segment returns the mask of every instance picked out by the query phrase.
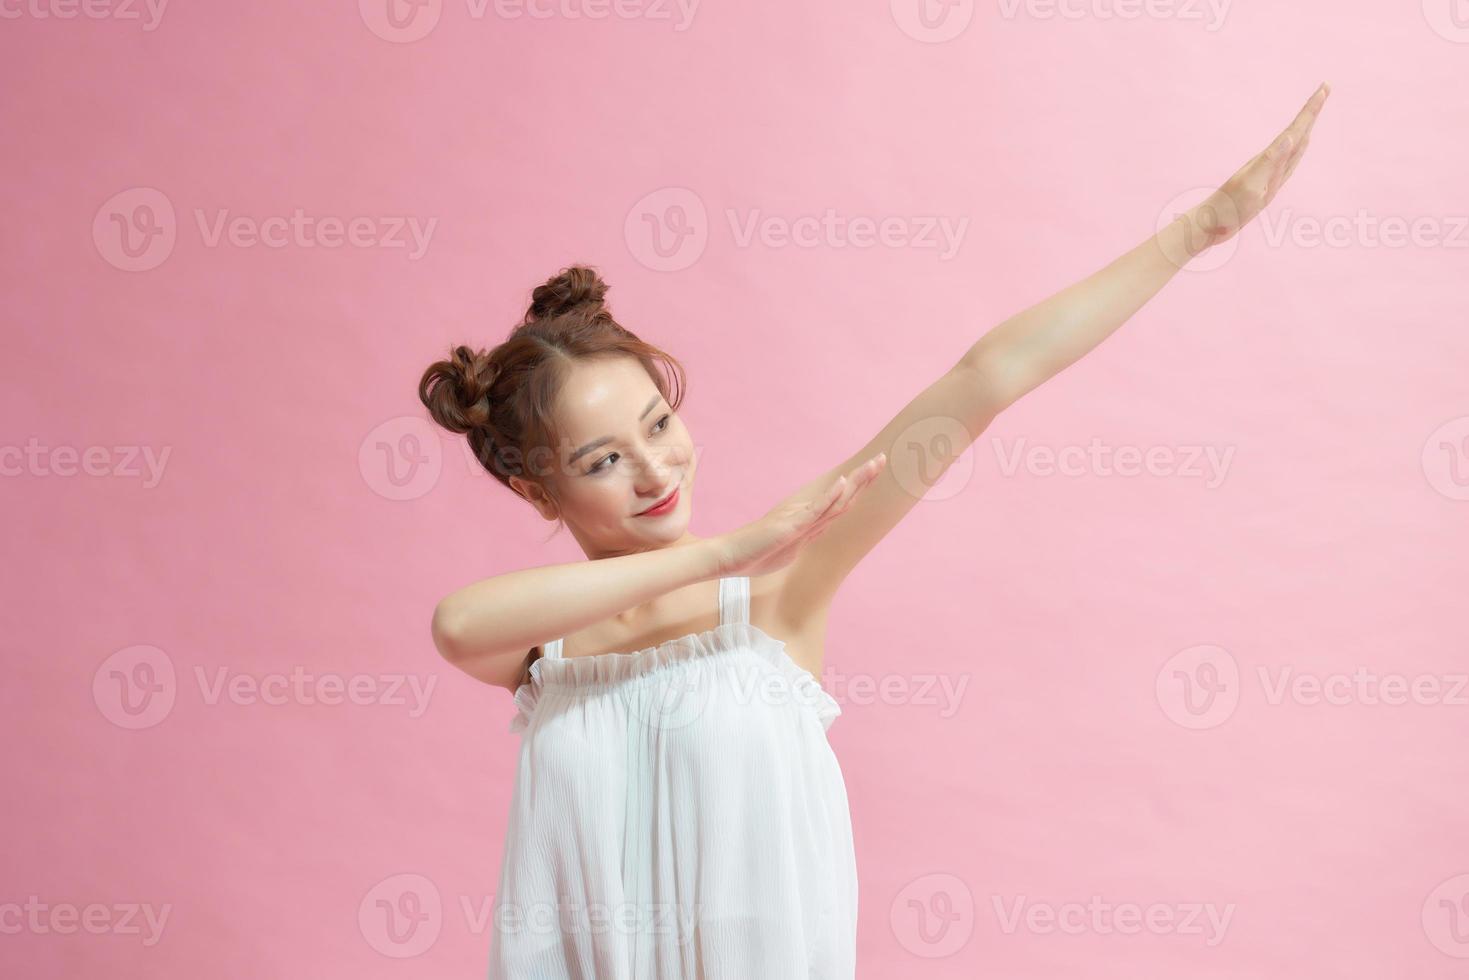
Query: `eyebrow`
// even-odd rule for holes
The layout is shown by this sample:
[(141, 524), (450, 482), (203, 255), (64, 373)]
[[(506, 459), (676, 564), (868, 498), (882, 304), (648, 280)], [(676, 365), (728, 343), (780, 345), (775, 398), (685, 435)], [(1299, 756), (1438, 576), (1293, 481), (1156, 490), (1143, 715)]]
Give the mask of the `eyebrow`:
[[(582, 456), (613, 440), (613, 436), (603, 436), (578, 448), (570, 457), (568, 462), (573, 464)], [(647, 404), (639, 416), (639, 420), (643, 419), (658, 403), (661, 399), (661, 394), (655, 394)]]

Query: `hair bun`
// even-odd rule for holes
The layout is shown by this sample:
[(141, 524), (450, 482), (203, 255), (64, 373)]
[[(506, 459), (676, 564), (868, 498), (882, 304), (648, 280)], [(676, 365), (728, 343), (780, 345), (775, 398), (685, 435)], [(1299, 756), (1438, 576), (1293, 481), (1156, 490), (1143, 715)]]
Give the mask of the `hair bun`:
[(586, 310), (596, 312), (602, 309), (608, 286), (593, 268), (577, 265), (568, 267), (533, 290), (531, 303), (526, 314), (526, 322), (557, 317), (576, 311)]
[(486, 427), (490, 420), (489, 390), (499, 370), (487, 352), (474, 350), (464, 344), (453, 348), (449, 359), (436, 362), (425, 371), (419, 386), (420, 399), (438, 423), (448, 430), (461, 434)]

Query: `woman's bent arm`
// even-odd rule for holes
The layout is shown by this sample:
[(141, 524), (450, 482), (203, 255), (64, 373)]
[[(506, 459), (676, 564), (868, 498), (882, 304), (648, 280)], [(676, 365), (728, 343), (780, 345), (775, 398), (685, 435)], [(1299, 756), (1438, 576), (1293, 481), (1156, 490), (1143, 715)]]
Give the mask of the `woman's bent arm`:
[(677, 588), (719, 576), (725, 559), (719, 537), (630, 555), (529, 568), (506, 573), (473, 583), (446, 596), (435, 607), (431, 627), (435, 645), (444, 658), (477, 679), (513, 690), (519, 679), (527, 651), (539, 644), (577, 631)]

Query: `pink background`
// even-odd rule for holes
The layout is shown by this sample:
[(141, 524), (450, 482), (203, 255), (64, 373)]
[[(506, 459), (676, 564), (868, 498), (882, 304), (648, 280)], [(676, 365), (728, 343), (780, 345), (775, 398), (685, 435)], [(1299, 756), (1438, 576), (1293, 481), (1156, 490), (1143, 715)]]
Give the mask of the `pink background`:
[[(1232, 253), (1206, 255), (1094, 353), (1010, 409), (852, 576), (831, 614), (826, 682), (844, 708), (830, 735), (848, 781), (861, 875), (860, 977), (1460, 977), (1469, 969), (1469, 705), (1463, 625), (1469, 483), (1463, 91), (1469, 36), (1443, 3), (1243, 2), (1211, 8), (1182, 0), (1123, 18), (1112, 3), (955, 5), (930, 29), (911, 3), (702, 3), (691, 13), (635, 1), (597, 20), (576, 0), (498, 7), (436, 0), (395, 29), (381, 1), (184, 4), (57, 18), (72, 7), (30, 0), (3, 23), (5, 356), (0, 363), (5, 538), (5, 840), (0, 893), (0, 973), (17, 977), (480, 977), (517, 745), (508, 696), (442, 665), (428, 638), (431, 607), (449, 589), (511, 569), (584, 557), (426, 424), (415, 382), (451, 342), (500, 342), (537, 284), (571, 261), (597, 265), (618, 319), (686, 361), (693, 385), (684, 412), (703, 456), (695, 533), (730, 531), (858, 447), (992, 325), (1101, 267), (1151, 233), (1172, 202), (1190, 204), (1271, 140), (1323, 79), (1334, 87), (1300, 171)], [(310, 218), (363, 219), (354, 245), (303, 231), (273, 247), (211, 232), (221, 213), (251, 225), (300, 210)], [(774, 233), (741, 239), (751, 215), (779, 223), (828, 212), (889, 223), (889, 239), (859, 248), (838, 228), (801, 247)], [(1006, 462), (1017, 448), (1075, 452), (1092, 445), (1155, 454), (1153, 472), (1127, 476), (1093, 462), (1070, 474)], [(1367, 682), (1329, 703), (1277, 687), (1280, 677), (1350, 681), (1358, 670), (1420, 685), (1404, 704)], [(426, 250), (391, 246), (402, 218), (432, 229)], [(963, 235), (951, 254), (926, 232), (935, 217)], [(1192, 457), (1208, 451), (1229, 463), (1212, 477)], [(1311, 234), (1325, 221), (1344, 233), (1328, 245)], [(1418, 221), (1413, 242), (1381, 238)], [(150, 477), (139, 453), (168, 454)]]

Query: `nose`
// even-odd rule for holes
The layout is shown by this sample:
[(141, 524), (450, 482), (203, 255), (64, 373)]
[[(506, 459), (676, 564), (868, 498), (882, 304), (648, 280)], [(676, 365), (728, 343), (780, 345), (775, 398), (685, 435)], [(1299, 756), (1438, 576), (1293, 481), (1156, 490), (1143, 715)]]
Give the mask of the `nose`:
[(660, 495), (669, 489), (674, 468), (670, 465), (665, 453), (654, 451), (643, 454), (638, 472), (637, 491), (640, 495), (653, 496)]

